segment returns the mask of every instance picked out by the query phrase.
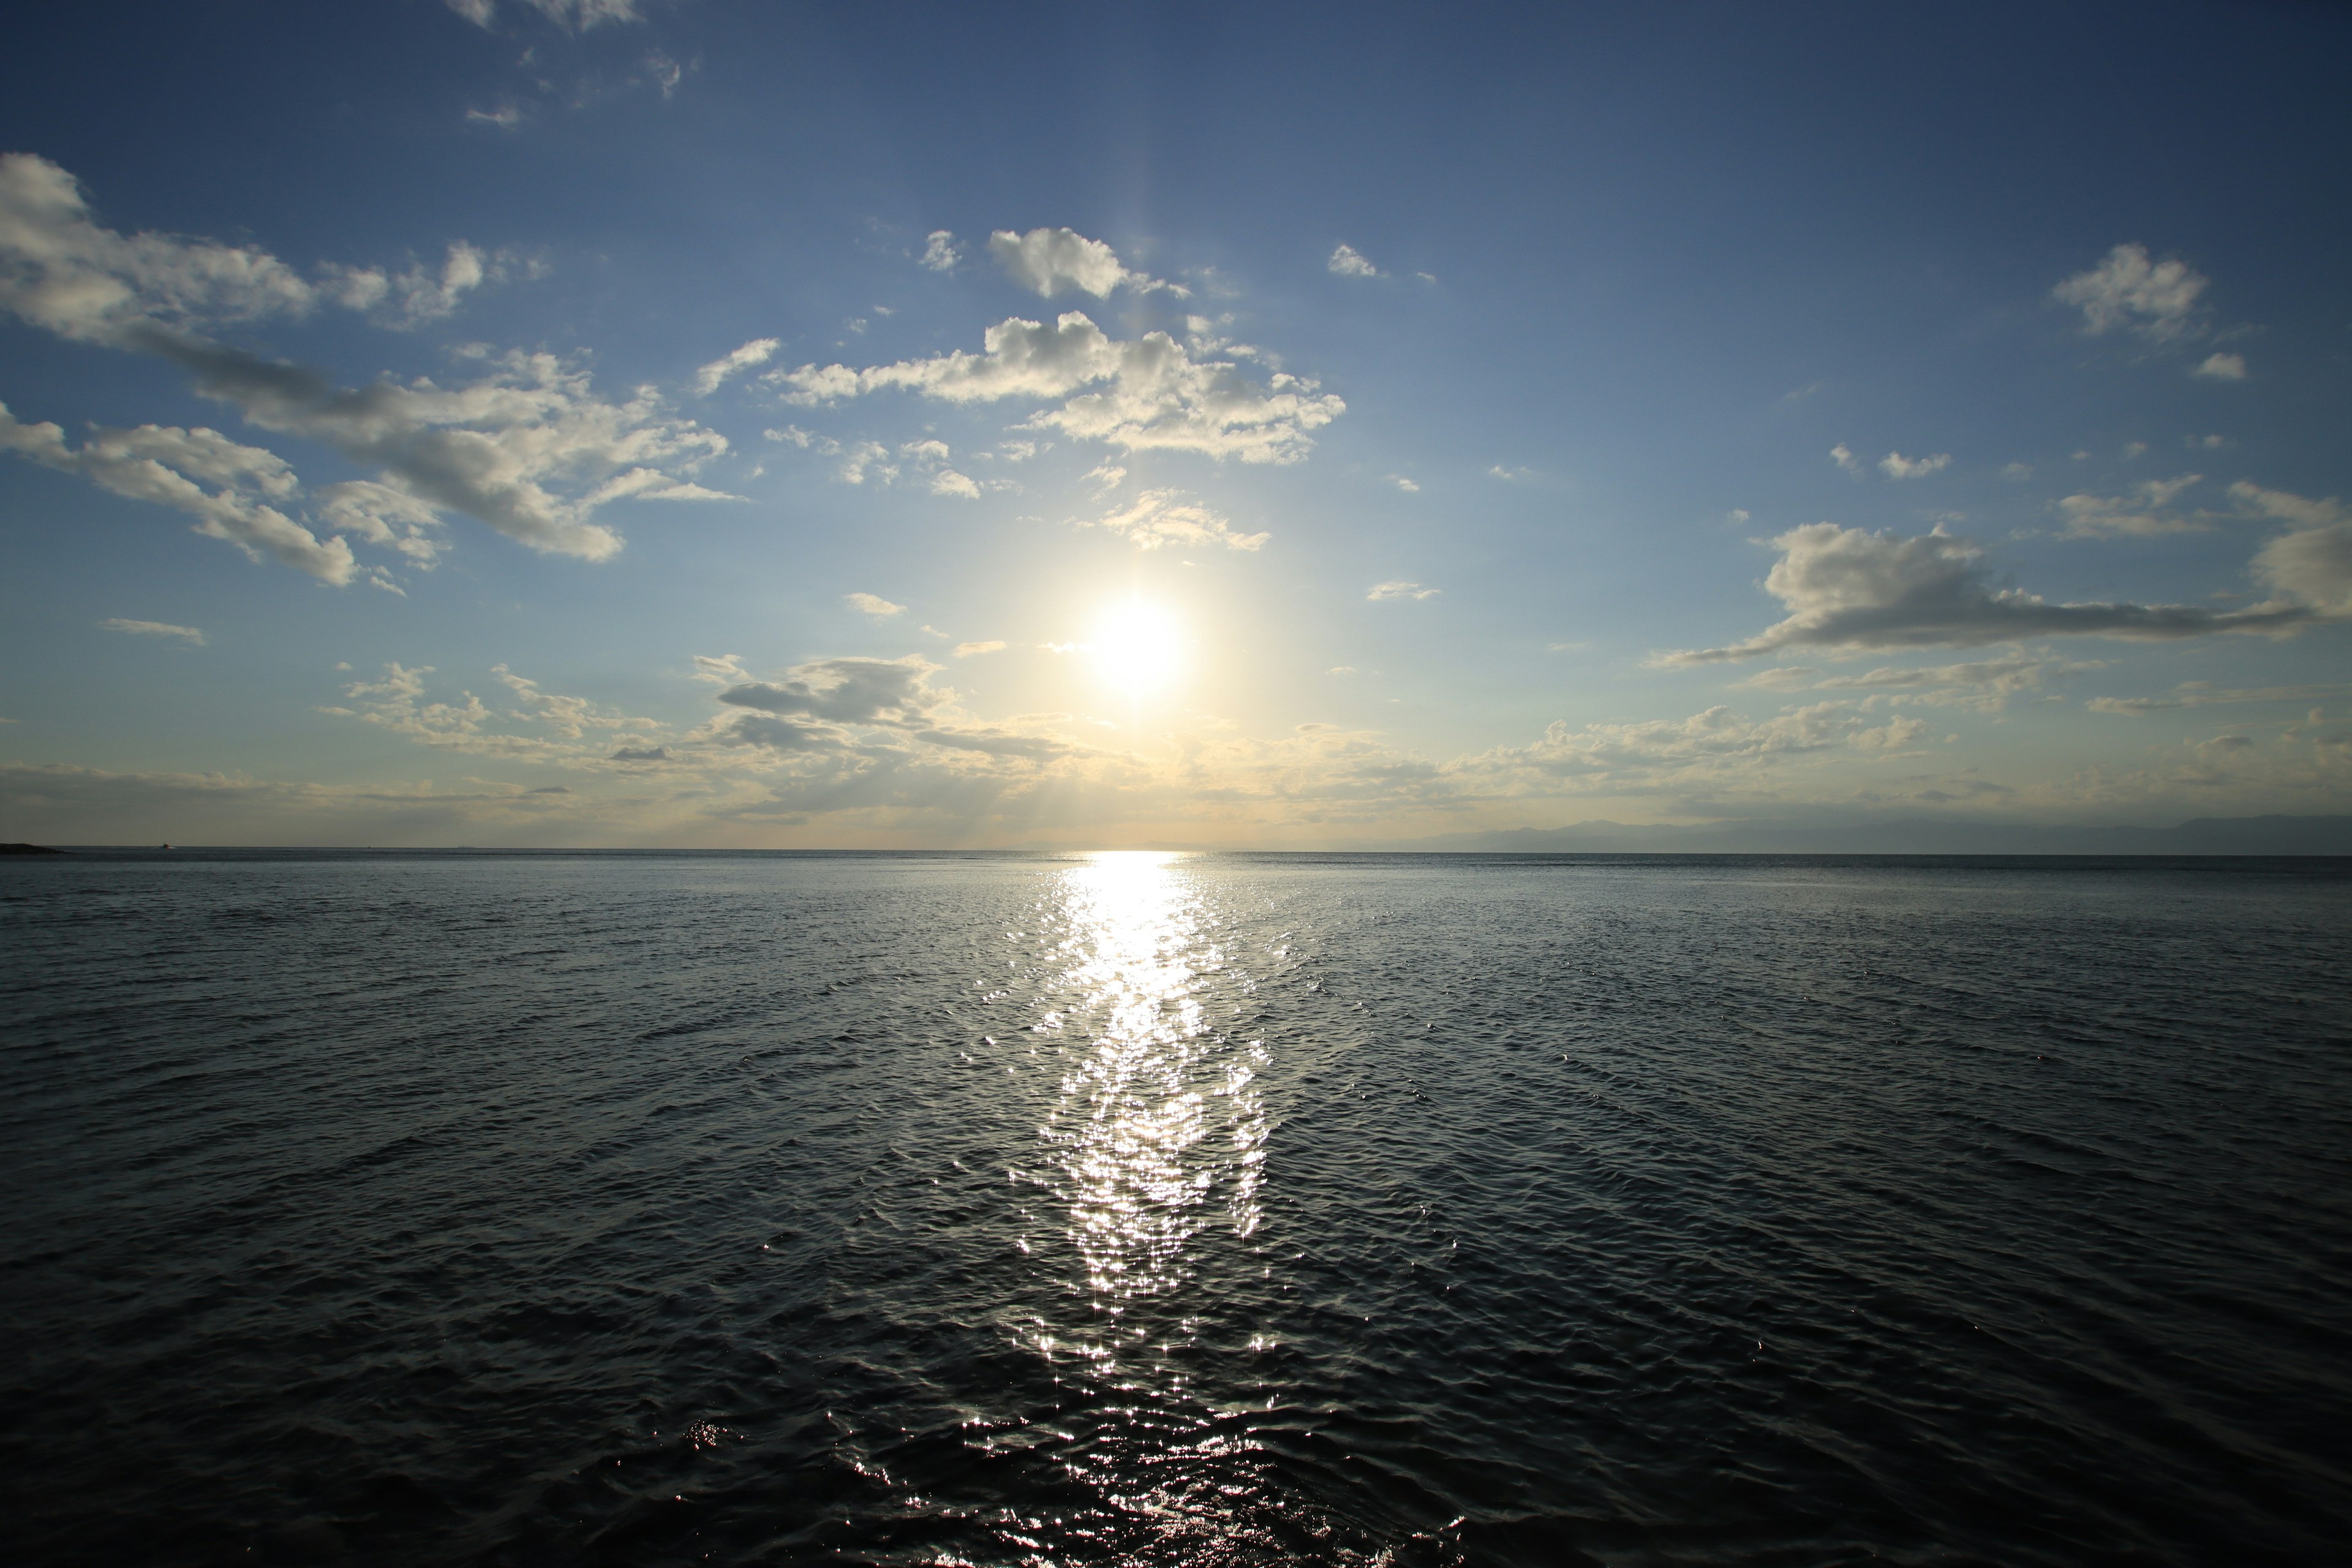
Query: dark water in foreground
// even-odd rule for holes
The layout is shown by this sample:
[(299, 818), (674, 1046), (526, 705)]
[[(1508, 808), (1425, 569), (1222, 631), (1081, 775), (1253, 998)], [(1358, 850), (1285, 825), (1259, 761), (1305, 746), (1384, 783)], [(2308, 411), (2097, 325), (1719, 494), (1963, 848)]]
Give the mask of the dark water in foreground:
[(6, 1321), (4, 1548), (14, 1562), (1181, 1563), (2325, 1563), (2352, 1531), (2352, 868), (2297, 865), (1100, 857), (447, 857), (89, 860), (0, 865), (0, 1306)]

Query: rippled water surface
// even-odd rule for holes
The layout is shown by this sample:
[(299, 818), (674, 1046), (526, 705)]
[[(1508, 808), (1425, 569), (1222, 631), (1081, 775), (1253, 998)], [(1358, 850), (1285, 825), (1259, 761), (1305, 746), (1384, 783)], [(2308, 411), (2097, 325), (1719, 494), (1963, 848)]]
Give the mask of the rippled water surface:
[(4, 1546), (15, 1563), (2324, 1563), (2352, 1532), (2352, 878), (2341, 866), (1195, 857), (244, 857), (66, 859), (0, 865), (0, 1304), (6, 1315)]

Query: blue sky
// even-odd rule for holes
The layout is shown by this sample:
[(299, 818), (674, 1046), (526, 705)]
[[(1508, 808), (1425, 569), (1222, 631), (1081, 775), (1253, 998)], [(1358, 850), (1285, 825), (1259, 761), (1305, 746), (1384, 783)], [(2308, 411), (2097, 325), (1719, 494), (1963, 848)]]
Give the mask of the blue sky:
[(136, 24), (68, 7), (15, 27), (0, 72), (0, 836), (63, 841), (729, 845), (1353, 844), (1571, 823), (1885, 818), (2123, 823), (2352, 809), (2352, 452), (2343, 11), (2336, 7), (1378, 7), (748, 5), (705, 0), (373, 0), (159, 9)]

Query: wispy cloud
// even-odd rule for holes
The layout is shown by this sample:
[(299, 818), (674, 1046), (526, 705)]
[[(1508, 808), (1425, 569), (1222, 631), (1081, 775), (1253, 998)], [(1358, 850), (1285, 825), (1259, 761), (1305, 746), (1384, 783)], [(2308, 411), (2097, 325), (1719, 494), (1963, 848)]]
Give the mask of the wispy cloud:
[(205, 633), (199, 628), (152, 621), (113, 617), (96, 623), (100, 628), (131, 635), (179, 639), (195, 646), (204, 646), (208, 640)]
[(1438, 595), (1442, 590), (1408, 580), (1389, 580), (1374, 585), (1367, 592), (1367, 602), (1377, 602), (1391, 600), (1424, 600)]

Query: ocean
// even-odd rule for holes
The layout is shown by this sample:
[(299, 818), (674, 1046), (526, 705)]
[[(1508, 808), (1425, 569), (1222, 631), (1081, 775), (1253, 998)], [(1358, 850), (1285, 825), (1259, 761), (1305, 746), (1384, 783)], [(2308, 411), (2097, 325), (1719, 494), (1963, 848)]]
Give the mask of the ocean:
[(1, 1542), (11, 1563), (1176, 1564), (2301, 1563), (2346, 1561), (2352, 1493), (2352, 862), (1405, 856), (170, 852), (0, 863), (0, 1298), (8, 1328)]

